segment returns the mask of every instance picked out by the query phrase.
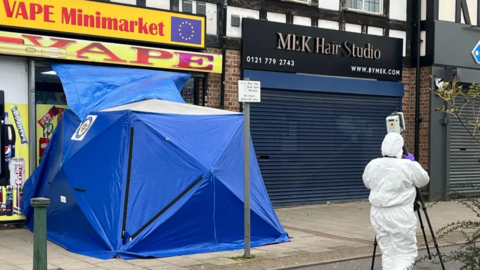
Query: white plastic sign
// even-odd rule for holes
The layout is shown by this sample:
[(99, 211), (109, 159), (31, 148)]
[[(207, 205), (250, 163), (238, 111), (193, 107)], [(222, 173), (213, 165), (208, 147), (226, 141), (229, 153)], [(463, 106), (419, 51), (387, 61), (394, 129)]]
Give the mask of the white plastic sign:
[(239, 80), (238, 83), (238, 92), (239, 102), (249, 102), (254, 103), (261, 102), (261, 86), (260, 81), (255, 81)]

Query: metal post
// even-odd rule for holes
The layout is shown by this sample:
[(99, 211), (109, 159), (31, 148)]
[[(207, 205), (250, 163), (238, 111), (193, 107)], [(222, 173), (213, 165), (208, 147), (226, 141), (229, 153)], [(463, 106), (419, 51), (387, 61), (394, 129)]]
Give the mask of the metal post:
[(226, 64), (226, 55), (227, 47), (226, 49), (227, 31), (227, 12), (228, 0), (224, 0), (223, 2), (222, 17), (222, 31), (223, 29), (222, 38), (222, 68), (221, 79), (220, 100), (220, 109), (224, 109), (225, 92), (226, 82), (226, 72), (225, 68)]
[(416, 13), (416, 38), (415, 36), (416, 42), (416, 88), (415, 111), (415, 122), (414, 145), (414, 155), (417, 160), (420, 160), (419, 153), (420, 128), (421, 119), (420, 114), (421, 95), (420, 82), (421, 63), (420, 61), (421, 39), (421, 0), (417, 0)]
[(50, 203), (50, 199), (46, 198), (32, 198), (30, 201), (31, 205), (34, 209), (34, 253), (33, 270), (47, 270), (47, 242), (46, 238), (47, 230), (47, 218), (46, 209)]
[(36, 141), (36, 107), (35, 102), (36, 104), (35, 91), (35, 60), (29, 58), (28, 63), (28, 123), (28, 128), (29, 134), (27, 135), (29, 139), (29, 171), (28, 175), (31, 175), (36, 168), (37, 163), (36, 156), (37, 158)]
[(250, 225), (250, 102), (244, 102), (244, 257), (248, 259), (250, 258), (250, 232), (251, 234)]

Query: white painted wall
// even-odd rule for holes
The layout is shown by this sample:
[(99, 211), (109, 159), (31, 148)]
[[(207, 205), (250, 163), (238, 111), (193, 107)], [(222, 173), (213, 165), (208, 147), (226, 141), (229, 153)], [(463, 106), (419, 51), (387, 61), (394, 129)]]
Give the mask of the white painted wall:
[(112, 0), (109, 2), (127, 4), (132, 5), (136, 5), (136, 0)]
[(7, 103), (28, 104), (28, 83), (27, 58), (15, 57), (0, 56), (0, 87), (5, 93), (5, 102)]
[(267, 20), (273, 22), (286, 23), (286, 14), (275, 13), (271, 12), (267, 12)]
[(455, 22), (455, 14), (456, 0), (436, 0), (439, 1), (439, 20), (446, 21)]
[(403, 56), (406, 56), (406, 32), (404, 31), (390, 30), (389, 32), (389, 36), (391, 37), (403, 39)]
[(149, 7), (159, 9), (169, 10), (170, 8), (170, 1), (168, 0), (146, 0), (146, 6)]
[(345, 26), (345, 31), (350, 32), (361, 33), (361, 25), (353, 24), (346, 23)]
[(426, 20), (427, 6), (427, 0), (420, 0), (422, 1), (421, 4), (421, 20)]
[(383, 36), (383, 28), (373, 27), (372, 26), (368, 26), (367, 33), (367, 34), (372, 35)]
[(207, 34), (217, 35), (217, 5), (215, 4), (210, 3), (206, 3), (206, 30)]
[[(446, 21), (455, 22), (456, 0), (436, 0), (439, 1), (439, 20), (444, 21)], [(472, 25), (477, 25), (477, 11), (478, 1), (476, 0), (466, 0), (467, 4), (467, 8), (469, 13)], [(461, 19), (461, 23), (465, 23), (465, 21), (463, 16), (463, 12), (462, 10)], [(423, 6), (422, 8), (422, 14), (423, 12)]]
[(311, 18), (307, 17), (299, 16), (294, 16), (293, 20), (293, 24), (297, 25), (310, 26), (311, 26)]
[(387, 0), (390, 1), (390, 11), (389, 18), (404, 21), (406, 21), (407, 13), (407, 0)]
[(425, 56), (426, 54), (426, 31), (421, 31), (420, 36), (420, 38), (422, 41), (420, 45), (420, 54), (421, 56)]
[[(477, 11), (478, 1), (476, 0), (466, 0), (467, 4), (468, 12), (470, 16), (471, 24), (473, 25), (477, 25)], [(461, 19), (462, 19), (461, 23), (465, 23), (463, 15), (463, 11), (462, 12)]]
[(319, 3), (319, 8), (325, 9), (338, 10), (339, 10), (340, 5), (339, 2), (341, 0), (320, 0)]
[(319, 19), (318, 22), (318, 27), (321, 28), (337, 30), (339, 30), (339, 22), (335, 21), (323, 20)]
[(227, 9), (227, 36), (241, 38), (242, 28), (240, 23), (240, 27), (232, 27), (231, 24), (231, 17), (232, 15), (236, 15), (240, 16), (240, 18), (252, 17), (256, 19), (259, 19), (259, 11), (257, 10), (247, 9), (235, 7), (228, 6)]

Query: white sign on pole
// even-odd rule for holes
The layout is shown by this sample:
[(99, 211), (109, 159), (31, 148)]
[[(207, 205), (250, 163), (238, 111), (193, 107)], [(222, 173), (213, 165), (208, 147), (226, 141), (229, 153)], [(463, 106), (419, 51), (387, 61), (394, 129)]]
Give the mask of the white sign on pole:
[(238, 92), (239, 102), (261, 102), (261, 86), (260, 81), (239, 80), (238, 83)]

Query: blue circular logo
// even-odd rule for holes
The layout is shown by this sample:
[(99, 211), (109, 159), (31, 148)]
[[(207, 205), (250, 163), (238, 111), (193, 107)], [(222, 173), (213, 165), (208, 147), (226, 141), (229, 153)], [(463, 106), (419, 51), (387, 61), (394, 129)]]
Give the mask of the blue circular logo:
[(78, 139), (85, 135), (91, 125), (93, 121), (93, 117), (91, 116), (90, 116), (85, 119), (85, 120), (81, 125), (77, 131), (74, 137)]

